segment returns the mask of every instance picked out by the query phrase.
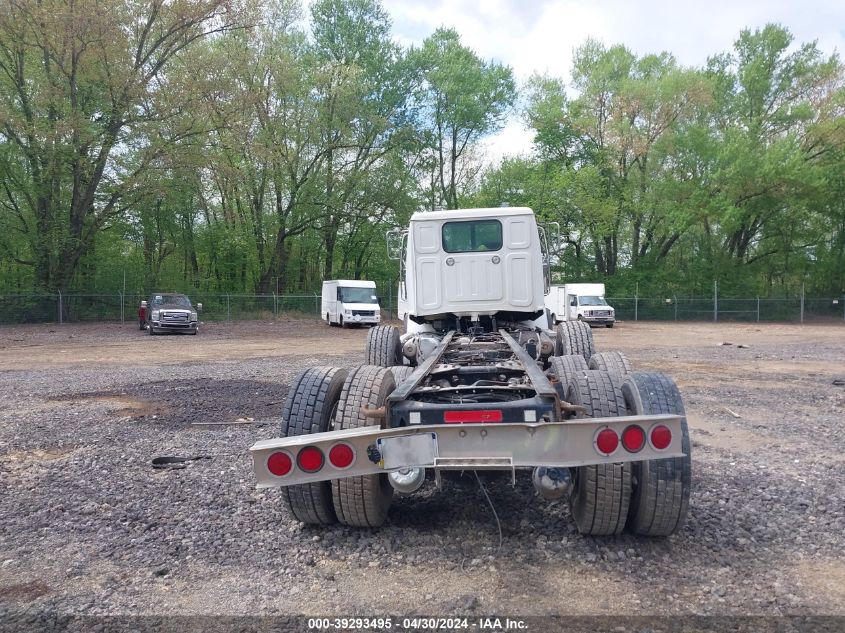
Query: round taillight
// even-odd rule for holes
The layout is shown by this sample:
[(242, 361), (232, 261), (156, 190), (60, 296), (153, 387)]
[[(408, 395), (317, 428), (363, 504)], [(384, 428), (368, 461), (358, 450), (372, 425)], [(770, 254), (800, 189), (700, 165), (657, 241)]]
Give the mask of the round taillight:
[(318, 472), (322, 467), (324, 462), (323, 453), (317, 448), (312, 446), (308, 446), (300, 450), (297, 456), (297, 463), (300, 469), (308, 473)]
[(350, 466), (354, 460), (354, 453), (352, 449), (349, 445), (341, 443), (333, 446), (329, 452), (329, 462), (335, 467), (339, 469), (344, 469)]
[(606, 427), (596, 435), (596, 447), (599, 452), (606, 455), (613, 453), (617, 449), (619, 442), (619, 438), (615, 431)]
[(670, 445), (672, 437), (671, 429), (663, 425), (656, 425), (651, 431), (651, 442), (655, 449), (660, 450), (666, 449)]
[(635, 425), (631, 425), (624, 430), (621, 437), (621, 441), (626, 451), (633, 453), (640, 451), (643, 447), (646, 440), (646, 436), (644, 430), (640, 427)]
[(286, 475), (292, 470), (292, 462), (290, 456), (284, 452), (276, 452), (271, 454), (267, 461), (267, 468), (273, 475), (281, 477)]

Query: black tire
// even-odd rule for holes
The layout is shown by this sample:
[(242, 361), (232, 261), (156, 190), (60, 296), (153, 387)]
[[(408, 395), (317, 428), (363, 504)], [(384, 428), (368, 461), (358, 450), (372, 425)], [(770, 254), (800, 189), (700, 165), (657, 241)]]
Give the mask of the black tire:
[(338, 327), (343, 328), (347, 327), (346, 326), (344, 322), (343, 315), (339, 315)]
[(152, 325), (151, 323), (148, 329), (149, 335), (152, 336), (156, 335), (156, 333)]
[[(632, 480), (630, 463), (609, 463), (573, 468), (573, 486), (570, 498), (570, 509), (580, 534), (599, 536), (619, 534), (625, 527), (631, 495)], [(626, 415), (627, 409), (622, 390), (623, 378), (601, 371), (590, 370), (570, 379), (566, 392), (568, 401), (586, 407), (588, 417), (604, 417)]]
[[(386, 474), (377, 474), (343, 478), (331, 482), (332, 498), (335, 512), (339, 521), (346, 525), (360, 527), (378, 527), (384, 523), (392, 500), (393, 491)], [(375, 408), (383, 406), (386, 399), (395, 387), (395, 378), (390, 368), (365, 365), (351, 370), (344, 383), (335, 420), (335, 430), (379, 425), (379, 419), (364, 417), (361, 412), (361, 407)]]
[(562, 347), (560, 355), (564, 355), (581, 354), (587, 362), (595, 351), (592, 331), (589, 325), (581, 321), (565, 321), (558, 325), (558, 330), (560, 334)]
[(326, 321), (329, 326), (329, 327), (333, 327), (334, 325), (331, 320), (331, 316), (330, 313), (327, 313), (326, 316)]
[(409, 376), (413, 373), (416, 368), (411, 366), (403, 365), (397, 365), (390, 368), (394, 376), (395, 383), (397, 386), (405, 380)]
[(606, 325), (607, 328), (612, 328), (614, 327), (614, 323), (612, 322), (608, 323)]
[[(331, 430), (344, 382), (347, 376), (347, 370), (330, 367), (313, 367), (299, 374), (292, 384), (283, 409), (281, 433), (283, 437), (297, 436), (325, 432)], [(283, 500), (291, 515), (298, 520), (308, 524), (323, 525), (331, 525), (337, 522), (332, 497), (330, 482), (324, 481), (284, 487), (282, 489)]]
[(551, 368), (566, 391), (570, 379), (575, 377), (580, 373), (586, 372), (589, 368), (587, 363), (581, 355), (568, 355), (564, 356), (551, 357)]
[(691, 446), (683, 402), (677, 387), (672, 379), (660, 373), (633, 372), (627, 375), (622, 387), (629, 410), (634, 414), (676, 414), (684, 416), (681, 423), (683, 457), (660, 459), (632, 463), (633, 490), (628, 519), (628, 529), (637, 534), (651, 536), (667, 536), (676, 532), (684, 524), (688, 510), (692, 476), (691, 467)]
[(594, 370), (601, 370), (621, 375), (627, 374), (634, 370), (631, 363), (624, 354), (620, 352), (612, 351), (593, 354), (589, 362), (589, 369)]
[(393, 326), (378, 325), (368, 330), (364, 360), (366, 364), (383, 367), (391, 367), (404, 364), (401, 350), (401, 344), (399, 330)]

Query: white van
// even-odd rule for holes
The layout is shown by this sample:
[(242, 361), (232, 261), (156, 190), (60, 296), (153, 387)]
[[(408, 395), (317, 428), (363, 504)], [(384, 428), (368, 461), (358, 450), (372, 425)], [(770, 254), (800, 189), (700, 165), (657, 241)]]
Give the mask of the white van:
[(604, 297), (605, 291), (605, 285), (601, 283), (575, 283), (556, 286), (551, 286), (549, 292), (546, 296), (546, 306), (554, 317), (555, 322), (574, 320), (581, 320), (591, 325), (604, 325), (610, 328), (615, 324), (615, 309), (608, 305)]
[(374, 281), (358, 280), (331, 280), (323, 282), (322, 293), (321, 316), (330, 325), (338, 325), (342, 327), (348, 325), (378, 324), (380, 320), (380, 310), (376, 293), (376, 285)]

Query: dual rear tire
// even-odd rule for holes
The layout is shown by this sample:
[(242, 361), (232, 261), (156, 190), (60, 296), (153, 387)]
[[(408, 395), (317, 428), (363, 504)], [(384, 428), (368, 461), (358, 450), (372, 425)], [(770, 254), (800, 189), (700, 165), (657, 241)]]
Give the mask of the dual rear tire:
[(688, 510), (691, 482), (690, 440), (683, 403), (677, 387), (671, 378), (659, 373), (633, 372), (619, 373), (590, 369), (569, 377), (566, 390), (566, 401), (584, 406), (588, 417), (611, 417), (623, 415), (675, 414), (681, 416), (682, 448), (684, 455), (680, 457), (633, 462), (600, 464), (574, 468), (570, 508), (579, 532), (590, 535), (617, 535), (625, 528), (636, 534), (647, 536), (669, 536), (682, 527)]
[[(282, 435), (286, 437), (378, 425), (378, 419), (362, 416), (361, 407), (376, 408), (383, 406), (387, 397), (395, 387), (396, 381), (391, 369), (366, 365), (349, 370), (327, 367), (314, 367), (304, 371), (294, 380), (283, 410)], [(282, 487), (283, 503), (294, 518), (308, 524), (329, 525), (339, 522), (346, 525), (361, 527), (378, 527), (385, 521), (392, 499), (393, 489), (384, 473)]]

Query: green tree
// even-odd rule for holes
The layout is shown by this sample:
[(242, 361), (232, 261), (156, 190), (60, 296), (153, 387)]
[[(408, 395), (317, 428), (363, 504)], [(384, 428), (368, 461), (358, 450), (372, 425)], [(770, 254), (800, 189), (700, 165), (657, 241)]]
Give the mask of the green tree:
[[(243, 24), (245, 12), (222, 0), (187, 1), (107, 2), (52, 0), (9, 0), (0, 11), (0, 132), (3, 205), (9, 212), (2, 215), (3, 230), (24, 234), (27, 252), (15, 254), (17, 260), (33, 267), (36, 286), (49, 290), (70, 288), (80, 261), (93, 244), (97, 234), (140, 200), (139, 184), (164, 145), (176, 139), (163, 136), (162, 122), (174, 116), (190, 100), (191, 94), (164, 91), (169, 65), (192, 43)], [(191, 130), (180, 130), (176, 134), (190, 134)]]
[(461, 44), (459, 34), (453, 29), (440, 28), (425, 40), (421, 48), (412, 52), (412, 58), (421, 70), (424, 79), (417, 96), (420, 113), (420, 124), (425, 146), (430, 153), (429, 161), (432, 205), (441, 204), (450, 209), (458, 208), (460, 201), (459, 190), (475, 172), (466, 170), (465, 162), (474, 144), (483, 137), (501, 128), (515, 101), (516, 91), (511, 69), (498, 63), (483, 61), (471, 50)]

